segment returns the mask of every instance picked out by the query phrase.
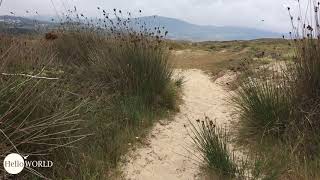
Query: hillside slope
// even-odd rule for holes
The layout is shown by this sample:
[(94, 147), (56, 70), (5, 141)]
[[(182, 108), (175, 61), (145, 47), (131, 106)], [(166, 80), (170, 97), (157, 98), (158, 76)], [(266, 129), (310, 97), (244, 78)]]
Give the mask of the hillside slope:
[[(281, 34), (273, 32), (243, 27), (219, 26), (209, 26), (197, 25), (186, 22), (178, 19), (165, 17), (161, 16), (146, 16), (138, 18), (133, 18), (132, 21), (137, 22), (145, 23), (148, 28), (161, 27), (165, 27), (166, 30), (168, 30), (168, 38), (175, 40), (201, 41), (216, 41), (239, 40), (248, 40), (264, 38), (280, 38)], [(51, 22), (44, 21), (42, 20), (46, 18), (37, 19), (36, 17), (32, 17), (26, 18), (27, 17), (7, 16), (0, 16), (0, 21), (9, 24), (14, 24), (19, 28), (28, 28), (33, 27), (32, 24), (42, 24), (42, 26), (47, 26), (51, 24)], [(47, 19), (51, 19), (49, 16)], [(95, 17), (93, 20), (97, 20)], [(37, 21), (33, 20), (36, 19)]]

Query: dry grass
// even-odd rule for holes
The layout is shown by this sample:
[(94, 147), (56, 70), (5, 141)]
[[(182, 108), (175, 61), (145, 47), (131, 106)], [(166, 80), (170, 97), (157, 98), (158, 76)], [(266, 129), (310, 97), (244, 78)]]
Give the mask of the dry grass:
[[(293, 54), (293, 50), (290, 51), (290, 47), (287, 41), (281, 40), (265, 40), (244, 41), (216, 42), (207, 42), (195, 43), (177, 42), (174, 45), (171, 41), (169, 44), (173, 47), (171, 51), (172, 53), (171, 60), (173, 63), (175, 68), (184, 69), (190, 69), (194, 68), (203, 70), (213, 76), (221, 75), (228, 70), (241, 73), (251, 69), (259, 68), (261, 65), (279, 61), (285, 61), (290, 59)], [(243, 79), (241, 75), (238, 79)]]

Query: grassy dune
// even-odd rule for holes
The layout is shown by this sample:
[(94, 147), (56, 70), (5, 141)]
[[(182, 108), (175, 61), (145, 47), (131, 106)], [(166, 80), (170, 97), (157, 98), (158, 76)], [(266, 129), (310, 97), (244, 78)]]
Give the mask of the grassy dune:
[[(13, 178), (35, 179), (40, 178), (65, 179), (119, 179), (121, 175), (118, 167), (122, 157), (132, 145), (140, 141), (157, 120), (178, 111), (179, 94), (183, 79), (173, 79), (173, 69), (201, 69), (216, 78), (228, 71), (237, 75), (236, 81), (226, 84), (234, 91), (233, 104), (239, 115), (239, 121), (234, 128), (236, 137), (231, 138), (225, 129), (218, 127), (207, 117), (191, 127), (192, 140), (210, 172), (224, 179), (319, 179), (320, 159), (319, 155), (320, 147), (319, 125), (320, 112), (319, 93), (320, 83), (320, 53), (319, 26), (313, 27), (300, 24), (300, 32), (294, 27), (291, 40), (279, 39), (264, 39), (248, 41), (208, 42), (180, 42), (165, 40), (167, 32), (161, 27), (149, 30), (141, 26), (141, 30), (133, 30), (129, 24), (130, 19), (123, 19), (121, 11), (114, 9), (115, 19), (111, 19), (105, 14), (100, 27), (78, 22), (63, 22), (59, 28), (46, 34), (14, 36), (0, 33), (0, 161), (9, 153), (16, 152), (29, 156), (30, 160), (52, 160), (55, 166), (50, 169), (27, 169), (14, 178), (2, 170), (0, 174), (0, 179)], [(229, 148), (230, 139), (235, 139), (235, 144), (245, 149), (245, 158), (239, 159)], [(271, 70), (279, 63), (284, 64), (284, 69)]]
[[(265, 40), (230, 42), (214, 42), (192, 43), (168, 42), (146, 34), (102, 34), (98, 31), (89, 28), (83, 31), (71, 29), (56, 33), (57, 39), (51, 40), (45, 39), (44, 35), (34, 36), (17, 36), (1, 35), (1, 44), (0, 48), (2, 53), (1, 77), (2, 87), (1, 96), (2, 102), (7, 102), (1, 108), (4, 120), (3, 127), (7, 127), (3, 133), (2, 146), (7, 147), (0, 153), (14, 152), (16, 147), (23, 154), (35, 154), (32, 158), (37, 158), (36, 154), (41, 153), (47, 154), (41, 158), (53, 160), (55, 164), (53, 171), (44, 171), (37, 168), (38, 174), (23, 172), (27, 177), (44, 176), (59, 179), (71, 178), (84, 179), (94, 179), (115, 178), (119, 177), (118, 165), (122, 155), (126, 153), (127, 149), (145, 135), (155, 120), (164, 117), (177, 110), (177, 101), (182, 79), (172, 80), (172, 68), (186, 69), (193, 68), (202, 69), (216, 77), (229, 70), (240, 74), (238, 79), (244, 79), (243, 72), (248, 72), (252, 69), (271, 62), (286, 60), (292, 56), (287, 54), (289, 46), (287, 41), (279, 40)], [(233, 156), (223, 152), (223, 146), (225, 142), (219, 142), (220, 138), (214, 134), (210, 133), (208, 137), (218, 137), (212, 144), (220, 144), (222, 149), (218, 149), (221, 155)], [(218, 167), (234, 168), (233, 176), (244, 171), (233, 164)], [(213, 151), (213, 158), (207, 157), (209, 161), (225, 157), (215, 156)], [(41, 142), (43, 148), (38, 148)], [(210, 166), (215, 167), (214, 162)], [(225, 170), (221, 172), (228, 174)]]
[[(56, 179), (107, 179), (119, 177), (117, 167), (121, 156), (125, 154), (129, 146), (138, 141), (137, 137), (142, 138), (156, 120), (176, 111), (179, 88), (179, 84), (172, 79), (172, 69), (168, 59), (169, 55), (168, 49), (161, 37), (166, 32), (124, 31), (125, 27), (115, 25), (109, 30), (103, 31), (90, 27), (77, 26), (73, 24), (62, 25), (60, 30), (45, 35), (23, 36), (0, 35), (1, 40), (0, 47), (1, 72), (0, 79), (1, 83), (0, 98), (1, 104), (0, 109), (1, 113), (0, 124), (1, 133), (0, 140), (0, 154), (2, 160), (8, 152), (17, 152), (28, 155), (30, 160), (51, 160), (55, 163), (51, 170), (40, 169), (29, 169), (18, 175), (27, 178), (45, 177)], [(1, 171), (1, 178), (11, 178), (6, 172)]]
[[(235, 108), (240, 116), (239, 122), (231, 127), (237, 132), (232, 134), (220, 133), (228, 130), (210, 125), (210, 121), (202, 121), (191, 136), (197, 149), (205, 160), (206, 171), (212, 179), (254, 179), (319, 179), (319, 137), (318, 128), (319, 110), (318, 83), (319, 61), (318, 52), (319, 40), (310, 36), (296, 40), (287, 40), (284, 44), (285, 48), (276, 59), (267, 54), (273, 54), (274, 48), (265, 50), (264, 56), (257, 57), (251, 52), (251, 57), (244, 55), (243, 50), (232, 54), (230, 49), (225, 48), (216, 52), (206, 52), (202, 49), (187, 50), (193, 54), (193, 63), (187, 64), (188, 68), (199, 67), (216, 76), (228, 70), (232, 71), (238, 75), (237, 79), (228, 86), (234, 91), (231, 103)], [(246, 64), (236, 60), (238, 64), (234, 64), (227, 60), (221, 61), (223, 65), (219, 67), (221, 58), (220, 53), (240, 58), (249, 58)], [(240, 157), (233, 157), (237, 152), (228, 148), (229, 143), (244, 150), (245, 154)], [(185, 53), (177, 60), (178, 66), (182, 67), (184, 61), (188, 62), (187, 58), (182, 57)], [(273, 46), (285, 41), (277, 41)], [(249, 46), (248, 49), (255, 49)], [(235, 140), (231, 142), (227, 139)]]
[[(319, 126), (318, 121), (320, 117), (319, 104), (319, 73), (320, 67), (319, 48), (320, 44), (319, 33), (319, 4), (307, 12), (316, 19), (301, 20), (301, 16), (296, 23), (291, 15), (290, 6), (288, 10), (293, 26), (290, 34), (292, 39), (269, 43), (263, 40), (263, 47), (266, 51), (257, 57), (250, 57), (249, 64), (239, 76), (241, 80), (238, 84), (232, 102), (240, 116), (239, 122), (234, 126), (236, 133), (231, 137), (235, 139), (235, 144), (244, 149), (245, 153), (245, 158), (239, 162), (234, 158), (230, 158), (232, 152), (226, 148), (227, 141), (215, 127), (203, 124), (192, 138), (196, 140), (195, 144), (205, 158), (208, 169), (221, 175), (223, 179), (229, 178), (231, 173), (233, 179), (299, 179), (307, 180), (320, 178), (318, 171), (320, 167), (319, 150), (320, 145)], [(241, 47), (242, 51), (237, 51), (237, 56), (242, 57), (241, 53), (260, 48), (256, 40), (247, 44), (255, 44), (253, 48), (249, 46)], [(280, 64), (269, 60), (275, 60), (270, 53), (274, 53), (277, 49), (280, 50), (277, 60), (286, 60)], [(234, 169), (227, 169), (236, 165), (235, 169), (243, 169), (239, 173), (235, 173)], [(202, 68), (207, 68), (214, 61), (210, 61)], [(220, 53), (226, 53), (227, 49), (219, 49)], [(211, 57), (221, 58), (214, 52)], [(317, 22), (315, 26), (304, 22)], [(226, 159), (229, 161), (217, 161), (217, 159)], [(267, 59), (260, 56), (268, 54)], [(219, 146), (218, 151), (211, 151)], [(264, 60), (259, 62), (255, 60)]]

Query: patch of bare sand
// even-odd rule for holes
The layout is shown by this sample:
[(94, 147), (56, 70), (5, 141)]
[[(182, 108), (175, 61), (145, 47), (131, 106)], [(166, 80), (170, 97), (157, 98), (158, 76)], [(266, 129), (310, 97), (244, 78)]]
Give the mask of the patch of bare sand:
[(173, 121), (166, 125), (159, 123), (154, 127), (148, 139), (148, 146), (139, 149), (131, 153), (127, 158), (127, 162), (123, 167), (125, 179), (138, 180), (186, 180), (201, 179), (200, 170), (200, 162), (195, 160), (194, 152), (190, 152), (192, 148), (190, 144), (191, 140), (186, 128), (183, 126), (189, 126), (188, 120), (193, 121), (197, 119), (202, 119), (206, 116), (215, 119), (218, 125), (222, 126), (230, 124), (232, 117), (232, 109), (227, 101), (230, 95), (224, 86), (232, 79), (232, 75), (228, 74), (219, 78), (214, 82), (212, 82), (209, 76), (200, 70), (188, 70), (180, 72), (186, 79), (183, 90), (183, 98), (184, 102), (180, 108), (181, 111), (175, 116)]

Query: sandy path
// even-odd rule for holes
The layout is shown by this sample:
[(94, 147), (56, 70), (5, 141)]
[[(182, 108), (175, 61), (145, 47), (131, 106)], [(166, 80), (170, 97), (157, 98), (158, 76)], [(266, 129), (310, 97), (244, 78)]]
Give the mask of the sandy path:
[(186, 150), (186, 148), (190, 150), (190, 144), (191, 140), (184, 125), (188, 125), (188, 118), (192, 121), (198, 119), (202, 119), (206, 116), (216, 120), (219, 125), (229, 124), (232, 118), (231, 108), (226, 101), (229, 97), (229, 94), (226, 87), (226, 83), (231, 81), (233, 76), (228, 73), (214, 82), (212, 82), (208, 76), (200, 70), (188, 70), (181, 73), (186, 79), (183, 90), (183, 97), (184, 103), (180, 106), (180, 111), (174, 118), (174, 120), (166, 125), (159, 123), (154, 127), (150, 135), (148, 146), (139, 149), (132, 153), (128, 159), (129, 162), (123, 167), (124, 174), (126, 179), (139, 180), (187, 180), (200, 179), (199, 170), (199, 165), (192, 154)]

